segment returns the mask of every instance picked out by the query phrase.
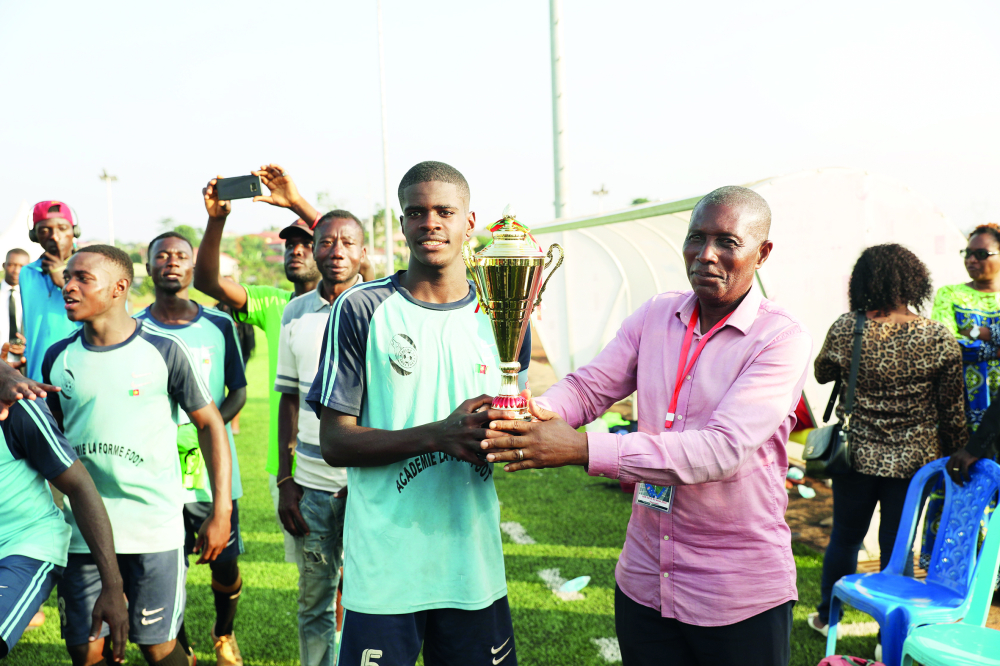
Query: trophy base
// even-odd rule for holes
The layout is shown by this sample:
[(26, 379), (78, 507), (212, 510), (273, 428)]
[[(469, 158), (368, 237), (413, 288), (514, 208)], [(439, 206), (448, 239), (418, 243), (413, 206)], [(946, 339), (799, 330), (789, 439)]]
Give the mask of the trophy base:
[(530, 421), (532, 417), (528, 409), (527, 401), (522, 395), (510, 396), (505, 396), (501, 395), (495, 397), (491, 405), (491, 409), (504, 412), (509, 416), (516, 420), (521, 420)]

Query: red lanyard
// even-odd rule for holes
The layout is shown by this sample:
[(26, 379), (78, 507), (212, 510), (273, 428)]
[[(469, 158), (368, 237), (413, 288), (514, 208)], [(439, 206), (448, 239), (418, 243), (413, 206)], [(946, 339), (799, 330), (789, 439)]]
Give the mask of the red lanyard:
[(678, 364), (678, 372), (673, 393), (666, 415), (664, 429), (670, 429), (676, 417), (675, 412), (680, 392), (686, 377), (691, 371), (708, 340), (725, 325), (732, 312), (728, 314), (711, 328), (701, 339), (696, 347), (693, 355), (685, 366), (685, 362), (690, 351), (695, 326), (700, 314), (700, 304), (696, 303), (692, 314), (687, 326)]

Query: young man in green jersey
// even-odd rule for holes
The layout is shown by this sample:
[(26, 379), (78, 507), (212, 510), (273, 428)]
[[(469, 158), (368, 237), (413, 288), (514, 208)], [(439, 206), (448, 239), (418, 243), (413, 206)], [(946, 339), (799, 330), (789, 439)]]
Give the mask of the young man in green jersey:
[(122, 580), (116, 559), (111, 525), (103, 503), (89, 474), (58, 428), (45, 402), (24, 400), (13, 405), (7, 418), (0, 424), (0, 475), (0, 660), (15, 646), (35, 612), (48, 597), (66, 565), (71, 531), (54, 501), (46, 481), (52, 483), (79, 512), (81, 533), (92, 553), (100, 575), (101, 591), (94, 605), (89, 637), (96, 640), (104, 621), (109, 625), (113, 648), (106, 646), (103, 665), (123, 661), (128, 622)]
[[(63, 298), (68, 319), (84, 324), (81, 330), (49, 347), (42, 364), (44, 381), (62, 386), (61, 392), (49, 395), (49, 407), (102, 496), (114, 531), (117, 558), (129, 604), (130, 640), (138, 645), (148, 663), (154, 666), (189, 666), (188, 656), (175, 638), (184, 610), (184, 552), (183, 499), (174, 410), (183, 409), (198, 429), (198, 436), (208, 467), (214, 501), (211, 518), (202, 525), (196, 548), (205, 562), (214, 560), (225, 548), (230, 535), (231, 493), (231, 454), (224, 424), (190, 350), (179, 338), (129, 316), (125, 303), (133, 277), (131, 260), (122, 250), (102, 244), (82, 248), (68, 261), (63, 276)], [(89, 641), (89, 621), (96, 599), (97, 564), (82, 537), (74, 507), (70, 502), (64, 512), (72, 530), (67, 566), (58, 588), (63, 635), (74, 666), (91, 666), (102, 661), (103, 640)]]
[[(273, 387), (276, 377), (281, 321), (285, 307), (292, 298), (314, 290), (320, 278), (313, 255), (313, 227), (319, 214), (299, 193), (293, 181), (280, 166), (271, 164), (253, 173), (259, 176), (271, 194), (253, 199), (282, 208), (289, 208), (300, 217), (278, 234), (285, 241), (284, 266), (286, 278), (293, 284), (294, 292), (265, 285), (240, 284), (219, 274), (220, 246), (226, 220), (231, 211), (230, 201), (219, 200), (215, 189), (216, 179), (210, 180), (202, 192), (206, 209), (209, 217), (194, 270), (194, 288), (231, 307), (237, 320), (257, 326), (264, 332), (268, 343), (269, 385)], [(278, 422), (279, 394), (272, 390), (269, 395), (270, 424), (266, 467), (276, 514), (278, 500), (277, 477), (279, 460), (278, 453)], [(293, 537), (284, 531), (286, 562), (296, 562)]]
[[(226, 548), (210, 565), (217, 618), (210, 633), (219, 666), (242, 666), (243, 662), (234, 634), (233, 625), (242, 587), (237, 558), (244, 551), (240, 530), (238, 501), (242, 494), (240, 470), (230, 423), (246, 402), (246, 382), (240, 346), (236, 336), (235, 324), (230, 316), (213, 308), (206, 308), (188, 298), (193, 270), (193, 245), (181, 234), (171, 231), (158, 236), (149, 243), (147, 270), (155, 287), (155, 301), (135, 316), (149, 324), (179, 337), (190, 349), (225, 423), (232, 460), (232, 499), (231, 532)], [(180, 456), (184, 486), (185, 552), (190, 555), (196, 542), (198, 530), (212, 512), (212, 495), (205, 476), (195, 426), (180, 412), (177, 443)], [(193, 654), (182, 621), (177, 638), (187, 652)]]
[[(499, 357), (489, 318), (478, 310), (474, 285), (468, 280), (461, 250), (475, 228), (475, 214), (469, 210), (469, 185), (457, 169), (438, 162), (423, 162), (410, 169), (399, 184), (402, 230), (411, 253), (407, 270), (348, 289), (335, 303), (326, 332), (318, 371), (307, 400), (321, 418), (320, 443), (327, 464), (348, 468), (343, 605), (346, 609), (340, 658), (343, 664), (413, 665), (422, 648), (426, 666), (511, 666), (516, 662), (499, 527), (499, 509), (491, 468), (480, 455), (492, 394), (500, 388)], [(531, 344), (525, 344), (520, 356), (522, 389), (526, 379)]]

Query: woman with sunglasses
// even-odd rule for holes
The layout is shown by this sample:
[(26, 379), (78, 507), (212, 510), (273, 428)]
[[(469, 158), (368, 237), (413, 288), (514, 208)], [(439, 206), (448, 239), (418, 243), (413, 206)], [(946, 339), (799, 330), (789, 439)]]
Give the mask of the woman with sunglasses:
[(976, 227), (970, 235), (967, 248), (963, 252), (966, 270), (971, 278), (970, 282), (942, 287), (936, 293), (931, 318), (944, 324), (958, 340), (963, 352), (963, 373), (966, 385), (965, 393), (967, 428), (973, 433), (978, 427), (983, 415), (1000, 388), (1000, 306), (1000, 226), (992, 223)]
[[(972, 438), (968, 447), (963, 447), (949, 457), (947, 472), (960, 484), (968, 479), (968, 467), (980, 457), (992, 457), (996, 451), (989, 448), (995, 432), (1000, 431), (1000, 411), (995, 407), (986, 414), (1000, 387), (1000, 226), (992, 223), (977, 226), (970, 235), (967, 247), (962, 253), (970, 282), (942, 287), (936, 293), (931, 317), (945, 325), (957, 339), (962, 349), (963, 374), (965, 383), (965, 404), (966, 426)], [(919, 562), (923, 568), (929, 566), (944, 498), (944, 483), (939, 480), (930, 493)], [(989, 426), (988, 431), (977, 438), (974, 434), (985, 421)]]

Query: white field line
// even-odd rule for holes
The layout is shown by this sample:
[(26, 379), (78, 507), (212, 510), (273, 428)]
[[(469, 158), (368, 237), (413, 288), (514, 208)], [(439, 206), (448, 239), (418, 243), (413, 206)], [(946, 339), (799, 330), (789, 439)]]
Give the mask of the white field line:
[(500, 522), (500, 529), (515, 543), (521, 545), (529, 545), (536, 544), (535, 540), (529, 536), (524, 528), (520, 523), (514, 522)]
[(591, 642), (597, 646), (601, 658), (608, 662), (621, 662), (622, 658), (619, 644), (616, 638), (592, 638)]
[(538, 574), (543, 581), (553, 592), (556, 596), (565, 601), (582, 600), (586, 597), (579, 592), (565, 592), (559, 591), (560, 587), (568, 581), (561, 576), (559, 568), (540, 570)]

